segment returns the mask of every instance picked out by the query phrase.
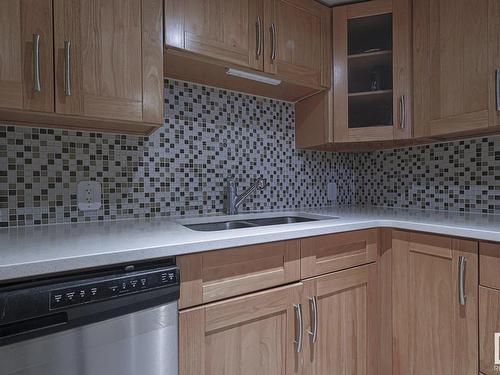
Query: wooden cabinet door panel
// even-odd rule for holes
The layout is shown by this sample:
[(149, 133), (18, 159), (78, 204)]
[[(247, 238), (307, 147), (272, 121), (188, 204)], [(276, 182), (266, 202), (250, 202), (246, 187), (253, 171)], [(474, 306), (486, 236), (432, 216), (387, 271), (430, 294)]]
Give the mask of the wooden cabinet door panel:
[(495, 368), (495, 356), (494, 351), (495, 333), (500, 332), (500, 291), (480, 286), (479, 289), (479, 350), (480, 372), (486, 375), (493, 375), (498, 373), (499, 366), (497, 364)]
[[(162, 29), (161, 14), (162, 4), (160, 0), (132, 0), (116, 1), (94, 0), (54, 0), (56, 60), (56, 113), (111, 119), (137, 121), (162, 122), (162, 92), (163, 86), (162, 53)], [(71, 42), (71, 96), (65, 91), (65, 75), (66, 69), (64, 44), (66, 40)]]
[[(265, 20), (265, 71), (282, 76), (314, 86), (330, 87), (331, 82), (331, 10), (313, 1), (285, 0), (265, 0), (264, 6)], [(273, 54), (273, 44), (275, 49), (275, 54)]]
[[(317, 303), (318, 334), (316, 343), (312, 343), (312, 335), (305, 336), (308, 346), (304, 349), (305, 373), (317, 375), (329, 374), (348, 375), (377, 374), (377, 329), (378, 325), (377, 316), (377, 279), (376, 264), (371, 264), (350, 269), (307, 280), (304, 284), (304, 296), (308, 298), (316, 296)], [(312, 332), (313, 320), (311, 308), (305, 318), (307, 331)], [(308, 300), (303, 303), (307, 306)]]
[(376, 261), (378, 250), (378, 229), (371, 229), (369, 230), (358, 231), (306, 238), (301, 240), (301, 277), (304, 278), (312, 277)]
[(197, 305), (289, 283), (300, 279), (300, 248), (298, 240), (274, 242), (229, 249), (218, 250), (180, 256), (176, 259), (181, 269), (181, 294), (179, 303), (181, 308)]
[[(52, 2), (48, 0), (10, 0), (0, 2), (0, 59), (0, 107), (32, 110), (37, 111), (54, 112), (53, 81), (53, 59)], [(38, 62), (40, 82), (40, 91), (35, 91), (34, 70), (33, 38), (35, 34), (39, 35), (39, 58)]]
[[(478, 372), (478, 351), (477, 344), (478, 336), (477, 295), (478, 275), (477, 242), (461, 240), (446, 237), (399, 231), (393, 231), (392, 271), (393, 275), (393, 301), (394, 347), (393, 356), (394, 374), (427, 375), (459, 375), (474, 374)], [(459, 260), (461, 256), (466, 258), (466, 267), (464, 283), (466, 297), (465, 307), (459, 304)]]
[(207, 305), (197, 308), (181, 311), (179, 315), (179, 354), (181, 375), (219, 375), (226, 374), (253, 375), (257, 374), (276, 375), (287, 375), (300, 374), (302, 370), (301, 355), (295, 352), (294, 338), (297, 329), (294, 305), (301, 302), (302, 283), (274, 289)]
[[(251, 68), (263, 70), (263, 27), (262, 0), (165, 0), (165, 6), (166, 44), (199, 54)], [(259, 37), (261, 42), (261, 49), (259, 54), (257, 53)]]
[(492, 93), (494, 81), (494, 70), (491, 65), (494, 54), (489, 41), (489, 33), (493, 34), (494, 25), (498, 22), (498, 13), (489, 12), (489, 7), (498, 7), (495, 0), (432, 0), (418, 1), (414, 0), (414, 112), (416, 136), (429, 136), (485, 128), (489, 127), (489, 119), (494, 110), (493, 106)]

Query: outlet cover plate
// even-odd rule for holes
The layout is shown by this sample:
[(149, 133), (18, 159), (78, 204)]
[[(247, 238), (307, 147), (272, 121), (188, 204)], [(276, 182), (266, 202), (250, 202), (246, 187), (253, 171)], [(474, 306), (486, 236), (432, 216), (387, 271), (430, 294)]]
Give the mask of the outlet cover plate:
[(337, 188), (337, 184), (334, 182), (330, 182), (327, 187), (328, 193), (327, 192), (328, 197), (328, 201), (335, 203), (337, 203), (338, 195)]
[(96, 210), (101, 207), (101, 183), (97, 181), (80, 181), (77, 185), (77, 197), (78, 207), (80, 211)]

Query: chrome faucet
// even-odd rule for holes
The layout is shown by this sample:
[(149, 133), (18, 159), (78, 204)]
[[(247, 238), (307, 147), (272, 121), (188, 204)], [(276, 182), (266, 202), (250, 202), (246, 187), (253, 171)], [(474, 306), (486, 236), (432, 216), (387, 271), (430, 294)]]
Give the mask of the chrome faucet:
[(240, 195), (237, 194), (237, 185), (235, 180), (231, 179), (227, 180), (227, 194), (226, 209), (226, 213), (230, 215), (237, 214), (238, 212), (238, 208), (245, 200), (247, 198), (256, 191), (265, 188), (267, 184), (264, 178), (259, 177), (251, 186)]

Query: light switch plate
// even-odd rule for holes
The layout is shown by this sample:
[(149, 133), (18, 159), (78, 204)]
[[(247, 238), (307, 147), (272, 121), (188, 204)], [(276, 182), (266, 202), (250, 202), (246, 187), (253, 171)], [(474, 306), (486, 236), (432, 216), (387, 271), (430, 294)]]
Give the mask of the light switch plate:
[(77, 197), (78, 207), (80, 211), (96, 210), (101, 207), (101, 183), (97, 181), (80, 181), (77, 185)]
[(337, 184), (334, 182), (330, 182), (327, 187), (328, 191), (328, 201), (335, 203), (337, 203), (337, 195), (338, 197), (337, 190)]

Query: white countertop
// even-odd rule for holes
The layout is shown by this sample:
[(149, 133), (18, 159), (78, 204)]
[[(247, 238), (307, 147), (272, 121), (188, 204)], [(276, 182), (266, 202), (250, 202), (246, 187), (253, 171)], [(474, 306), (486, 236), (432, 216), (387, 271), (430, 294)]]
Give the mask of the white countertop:
[(339, 218), (300, 223), (210, 232), (193, 231), (178, 223), (195, 223), (201, 221), (223, 221), (226, 216), (215, 216), (192, 219), (136, 219), (105, 222), (66, 224), (0, 229), (0, 282), (10, 280), (93, 267), (151, 259), (203, 251), (275, 241), (378, 227), (389, 227), (476, 239), (500, 242), (500, 215), (485, 215), (399, 209), (391, 209), (349, 206), (330, 207), (330, 208), (294, 211), (276, 211), (269, 213), (248, 214), (231, 216), (231, 220), (255, 217), (296, 215), (301, 214), (308, 216), (324, 215)]

